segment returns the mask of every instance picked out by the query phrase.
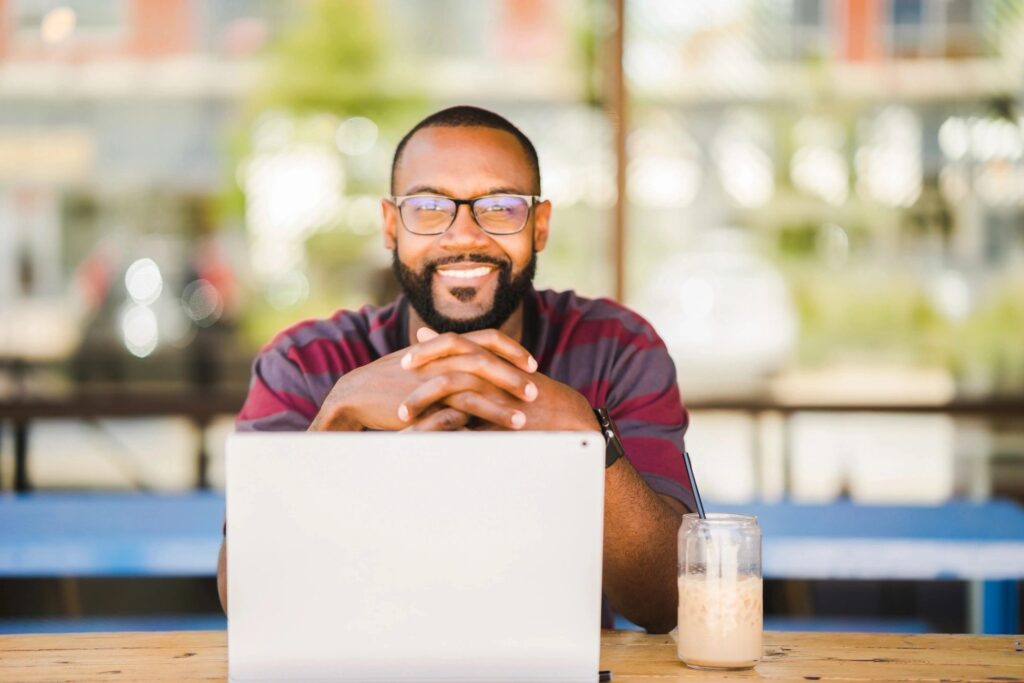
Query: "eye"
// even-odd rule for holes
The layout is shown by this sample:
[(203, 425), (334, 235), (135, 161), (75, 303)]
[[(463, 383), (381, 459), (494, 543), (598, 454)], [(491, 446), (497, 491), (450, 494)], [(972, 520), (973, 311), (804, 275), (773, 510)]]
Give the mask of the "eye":
[(448, 207), (442, 199), (424, 198), (416, 198), (408, 203), (416, 212), (428, 212), (447, 211)]
[(511, 209), (510, 207), (503, 205), (495, 203), (496, 204), (488, 204), (483, 207), (483, 211), (486, 213), (508, 213)]

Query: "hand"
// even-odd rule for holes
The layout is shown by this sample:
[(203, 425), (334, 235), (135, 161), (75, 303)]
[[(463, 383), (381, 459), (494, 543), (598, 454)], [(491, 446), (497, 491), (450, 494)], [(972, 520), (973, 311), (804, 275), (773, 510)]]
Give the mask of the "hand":
[(509, 337), (493, 329), (457, 334), (438, 335), (429, 330), (421, 329), (418, 334), (421, 343), (410, 349), (402, 360), (402, 366), (410, 372), (430, 377), (404, 399), (398, 407), (398, 417), (406, 422), (415, 420), (428, 409), (443, 407), (436, 397), (444, 396), (446, 405), (470, 416), (511, 429), (521, 429), (527, 418), (513, 403), (532, 402), (537, 396), (537, 387), (530, 379), (537, 366), (536, 362), (524, 348)]
[[(492, 384), (525, 397), (526, 383), (510, 371), (517, 368), (528, 374), (536, 368), (536, 363), (522, 347), (503, 335), (499, 338), (485, 330), (464, 335), (439, 335), (422, 327), (417, 334), (420, 343), (388, 355), (342, 376), (331, 390), (310, 427), (309, 431), (354, 431), (366, 429), (395, 431), (410, 426), (412, 415), (406, 421), (399, 418), (399, 407), (401, 400), (442, 371), (456, 375), (474, 375), (486, 379)], [(412, 367), (412, 360), (426, 345), (433, 358), (444, 358), (445, 365), (430, 369)], [(423, 424), (441, 425), (448, 418), (443, 415)], [(494, 411), (486, 408), (489, 415)]]
[[(587, 400), (573, 388), (538, 373), (524, 371), (497, 358), (499, 364), (486, 371), (471, 374), (452, 370), (451, 361), (455, 358), (478, 358), (479, 354), (466, 353), (456, 357), (449, 355), (462, 349), (471, 335), (477, 335), (492, 345), (510, 349), (515, 346), (528, 356), (527, 352), (512, 339), (495, 330), (486, 330), (465, 335), (442, 335), (409, 351), (407, 367), (410, 371), (430, 370), (435, 373), (433, 378), (419, 386), (404, 399), (399, 410), (403, 419), (414, 420), (426, 412), (445, 406), (485, 420), (487, 424), (476, 428), (582, 431), (600, 429)], [(535, 369), (535, 362), (527, 367)], [(459, 360), (455, 363), (471, 362)]]

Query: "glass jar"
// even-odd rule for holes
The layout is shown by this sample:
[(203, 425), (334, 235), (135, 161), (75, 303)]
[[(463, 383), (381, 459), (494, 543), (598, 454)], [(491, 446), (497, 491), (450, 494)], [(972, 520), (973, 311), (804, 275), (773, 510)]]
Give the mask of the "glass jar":
[(756, 517), (721, 513), (709, 513), (705, 520), (694, 514), (684, 514), (678, 537), (678, 657), (689, 667), (714, 669), (743, 669), (752, 667), (761, 659), (763, 620), (762, 597), (761, 534)]

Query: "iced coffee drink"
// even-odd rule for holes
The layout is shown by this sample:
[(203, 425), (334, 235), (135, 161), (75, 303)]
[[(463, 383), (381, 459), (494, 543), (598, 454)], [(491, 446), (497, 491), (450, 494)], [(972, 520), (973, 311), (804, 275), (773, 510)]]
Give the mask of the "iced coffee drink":
[(762, 647), (762, 593), (760, 532), (755, 517), (711, 513), (703, 520), (696, 515), (686, 515), (679, 533), (678, 622), (678, 657), (689, 666), (698, 668), (731, 669), (751, 668), (760, 660)]

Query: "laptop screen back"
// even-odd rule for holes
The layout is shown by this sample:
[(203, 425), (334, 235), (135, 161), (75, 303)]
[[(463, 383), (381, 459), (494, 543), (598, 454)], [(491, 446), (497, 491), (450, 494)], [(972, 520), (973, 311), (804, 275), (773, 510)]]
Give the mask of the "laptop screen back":
[(321, 433), (235, 434), (228, 440), (227, 471), (229, 669), (231, 680), (426, 681), (460, 679), (480, 681), (596, 681), (599, 651), (605, 443), (597, 433)]

